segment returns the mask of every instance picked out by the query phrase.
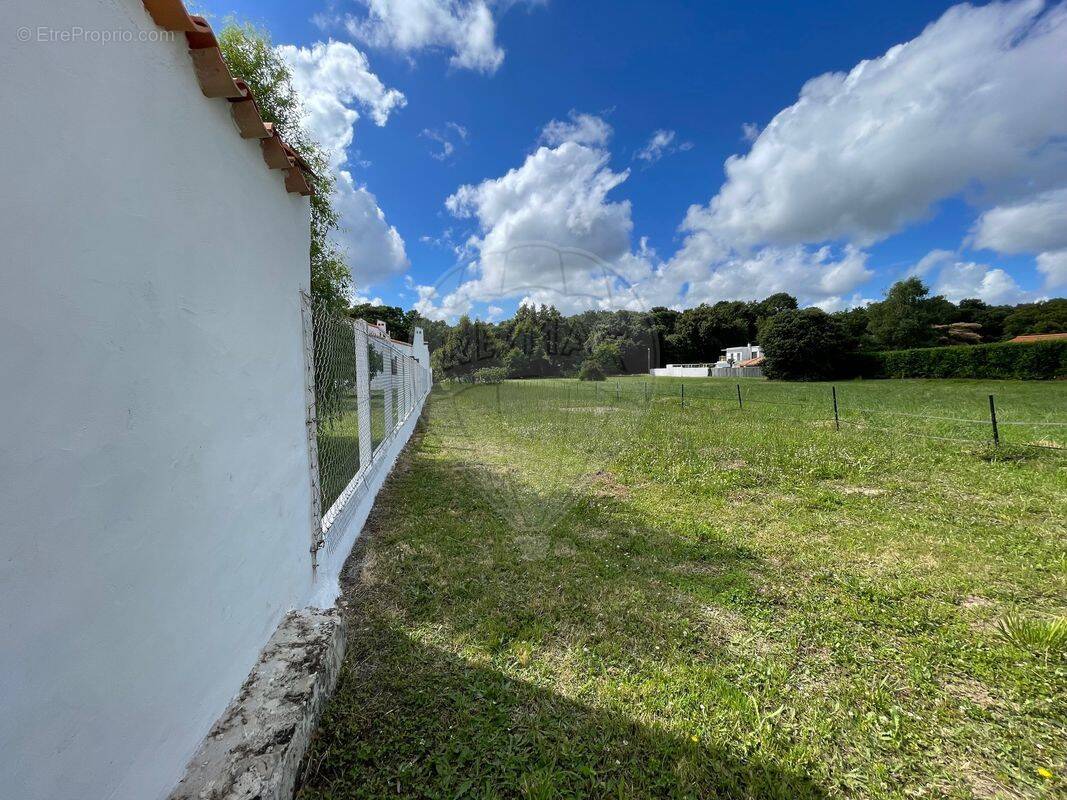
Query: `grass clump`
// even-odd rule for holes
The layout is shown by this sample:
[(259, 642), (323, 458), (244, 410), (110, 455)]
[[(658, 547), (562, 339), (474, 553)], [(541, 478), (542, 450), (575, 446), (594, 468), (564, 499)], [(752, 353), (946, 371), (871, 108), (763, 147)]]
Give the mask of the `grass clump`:
[(1067, 652), (1067, 616), (1049, 617), (1039, 617), (1010, 614), (997, 621), (996, 630), (1000, 638), (1022, 648), (1047, 655)]

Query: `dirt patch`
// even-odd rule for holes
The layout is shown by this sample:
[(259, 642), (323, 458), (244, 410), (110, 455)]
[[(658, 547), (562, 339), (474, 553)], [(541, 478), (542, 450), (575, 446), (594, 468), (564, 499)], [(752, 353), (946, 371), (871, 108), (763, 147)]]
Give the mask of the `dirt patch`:
[(1028, 444), (1039, 447), (1060, 450), (1067, 449), (1067, 447), (1061, 443), (1053, 440), (1045, 439), (1039, 439), (1029, 442)]
[(718, 466), (725, 470), (738, 470), (748, 468), (748, 463), (743, 459), (738, 458), (723, 462)]
[(549, 555), (551, 543), (547, 536), (541, 535), (518, 535), (513, 540), (514, 544), (519, 553), (520, 558), (525, 561), (540, 561), (545, 559)]
[(880, 496), (886, 494), (887, 490), (879, 488), (847, 485), (839, 487), (839, 491), (843, 494), (848, 495), (858, 495), (868, 497)]
[(617, 499), (625, 499), (630, 497), (632, 493), (630, 489), (617, 481), (611, 473), (602, 469), (594, 473), (588, 478), (588, 482), (594, 494), (599, 497), (609, 497)]
[(997, 703), (983, 684), (969, 677), (955, 677), (945, 681), (944, 690), (953, 697), (969, 701), (984, 709), (989, 709)]
[(600, 416), (621, 411), (622, 409), (610, 406), (580, 406), (578, 407), (572, 407), (564, 410), (573, 413), (588, 413)]
[(986, 598), (974, 595), (969, 595), (960, 602), (960, 606), (963, 608), (980, 608), (995, 606), (994, 602)]
[(964, 773), (975, 798), (994, 800), (1013, 800), (1020, 799), (1026, 796), (1002, 782), (992, 775), (979, 772), (972, 768)]
[(725, 570), (722, 564), (708, 561), (686, 561), (675, 566), (672, 570), (675, 574), (690, 576), (712, 576), (724, 574)]

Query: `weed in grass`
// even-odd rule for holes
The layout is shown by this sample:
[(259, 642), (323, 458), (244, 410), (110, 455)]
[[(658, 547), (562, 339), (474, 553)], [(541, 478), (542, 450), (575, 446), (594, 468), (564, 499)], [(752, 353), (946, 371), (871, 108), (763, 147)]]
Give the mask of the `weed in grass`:
[(1047, 655), (1051, 653), (1056, 654), (1067, 652), (1067, 616), (1050, 617), (1026, 616), (1019, 614), (1010, 614), (997, 621), (996, 628), (998, 636), (1005, 641), (1016, 645), (1022, 648)]

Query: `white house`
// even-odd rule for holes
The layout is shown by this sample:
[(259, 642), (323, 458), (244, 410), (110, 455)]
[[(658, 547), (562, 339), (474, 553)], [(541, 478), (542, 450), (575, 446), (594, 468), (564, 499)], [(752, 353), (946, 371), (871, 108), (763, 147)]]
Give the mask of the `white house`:
[(719, 361), (714, 365), (718, 368), (739, 366), (744, 362), (762, 357), (763, 353), (759, 345), (746, 344), (745, 346), (727, 348), (723, 351)]
[[(285, 613), (326, 595), (378, 488), (413, 424), (423, 397), (404, 398), (406, 414), (363, 469), (359, 504), (334, 537), (339, 546), (315, 566), (316, 508), (307, 348), (301, 294), (309, 289), (309, 184), (304, 164), (262, 120), (247, 87), (228, 72), (210, 27), (176, 0), (9, 0), (4, 21), (12, 36), (0, 49), (6, 113), (0, 116), (0, 136), (7, 154), (0, 208), (0, 544), (0, 796), (15, 800), (154, 800), (170, 793), (198, 744), (236, 693)], [(427, 372), (411, 367), (422, 395)]]

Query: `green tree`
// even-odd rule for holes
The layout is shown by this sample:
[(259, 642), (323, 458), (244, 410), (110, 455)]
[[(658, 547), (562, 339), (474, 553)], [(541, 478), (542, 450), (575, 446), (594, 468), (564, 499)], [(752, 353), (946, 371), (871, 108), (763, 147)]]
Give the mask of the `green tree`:
[(1030, 334), (1053, 333), (1067, 332), (1067, 298), (1056, 298), (1046, 301), (1018, 306), (1003, 319), (1003, 329), (1006, 336), (1011, 337)]
[(858, 306), (848, 310), (836, 312), (831, 315), (853, 346), (859, 349), (870, 349), (874, 347), (873, 341), (868, 332), (869, 317), (867, 307)]
[(604, 375), (615, 375), (623, 371), (623, 363), (621, 351), (617, 344), (609, 341), (605, 341), (596, 346), (584, 363), (597, 365)]
[(581, 364), (578, 375), (579, 380), (584, 381), (605, 381), (605, 375), (599, 364), (591, 360), (587, 360)]
[(351, 282), (350, 271), (341, 253), (329, 235), (339, 227), (339, 215), (333, 204), (334, 178), (327, 155), (302, 126), (302, 109), (299, 97), (293, 85), (290, 69), (275, 49), (267, 32), (248, 23), (242, 24), (229, 20), (217, 36), (221, 52), (232, 74), (244, 79), (251, 89), (264, 120), (271, 123), (290, 146), (299, 153), (310, 166), (313, 174), (308, 177), (314, 191), (311, 198), (310, 249), (311, 294), (336, 310), (344, 310)]
[(705, 304), (683, 311), (678, 317), (674, 332), (668, 339), (668, 346), (675, 357), (682, 361), (715, 362), (725, 347), (741, 345), (756, 340), (756, 333), (754, 309), (744, 302), (736, 301), (722, 301), (712, 306)]
[(681, 312), (662, 306), (652, 307), (649, 313), (649, 324), (655, 337), (656, 350), (658, 354), (657, 363), (653, 363), (651, 367), (659, 367), (666, 363), (671, 363), (673, 359), (673, 353), (668, 344), (669, 337), (674, 333), (677, 320)]
[(507, 377), (512, 378), (523, 377), (526, 367), (526, 356), (519, 348), (512, 347), (501, 357), (501, 366), (505, 371)]
[(988, 342), (998, 341), (1004, 337), (1004, 321), (1013, 311), (1015, 307), (1008, 305), (992, 306), (977, 298), (962, 299), (957, 307), (953, 322), (975, 323), (980, 326), (980, 333), (983, 341)]
[(443, 345), (431, 352), (431, 363), (435, 371), (441, 376), (454, 377), (465, 375), (481, 368), (499, 366), (498, 356), (500, 345), (492, 326), (479, 320), (473, 321), (464, 314), (458, 322), (456, 326), (450, 329)]
[(371, 324), (375, 324), (379, 320), (384, 321), (391, 337), (401, 341), (411, 341), (412, 317), (410, 312), (406, 313), (401, 307), (364, 303), (354, 305), (349, 308), (347, 313), (349, 317), (364, 320)]
[(818, 308), (807, 309), (781, 311), (765, 323), (760, 345), (765, 353), (764, 373), (768, 378), (780, 380), (821, 380), (837, 377), (845, 370), (848, 357), (853, 348), (846, 334), (835, 320)]
[(932, 326), (951, 322), (956, 311), (955, 307), (941, 296), (930, 296), (928, 287), (916, 276), (896, 283), (888, 290), (885, 300), (868, 306), (868, 331), (877, 347), (885, 349), (902, 349), (933, 346), (938, 343), (938, 333)]
[(783, 311), (796, 310), (799, 306), (797, 298), (787, 293), (781, 292), (769, 296), (763, 300), (752, 304), (754, 314), (756, 318), (757, 328), (761, 321), (768, 319)]

